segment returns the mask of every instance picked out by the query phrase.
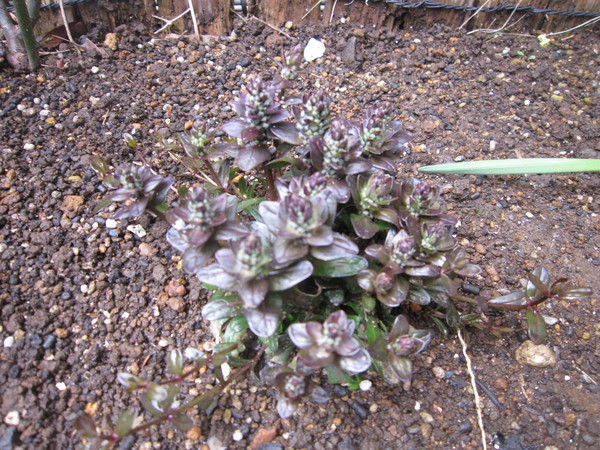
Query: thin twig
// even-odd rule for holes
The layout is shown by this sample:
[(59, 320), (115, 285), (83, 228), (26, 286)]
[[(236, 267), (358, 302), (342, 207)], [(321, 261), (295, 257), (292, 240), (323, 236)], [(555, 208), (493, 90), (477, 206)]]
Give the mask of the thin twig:
[(489, 3), (489, 0), (486, 0), (476, 11), (463, 22), (459, 28), (459, 30), (461, 29), (473, 18)]
[(59, 5), (62, 17), (69, 41), (74, 44), (75, 44), (75, 42), (72, 36), (64, 8), (63, 0), (59, 0)]
[(474, 394), (478, 425), (480, 429), (481, 433), (482, 445), (483, 450), (487, 450), (487, 440), (483, 422), (483, 417), (481, 405), (481, 401), (477, 387), (476, 381), (472, 366), (471, 360), (467, 352), (467, 346), (463, 338), (462, 333), (460, 328), (458, 328), (458, 337), (460, 341), (462, 348), (462, 352), (466, 360), (467, 365), (467, 369), (470, 376), (472, 389)]
[(200, 35), (195, 10), (193, 4), (193, 0), (188, 0), (189, 8), (191, 14), (192, 20), (193, 25), (197, 41), (200, 42)]
[(337, 0), (335, 0), (333, 5), (332, 7), (331, 14), (329, 20), (329, 25), (332, 22), (335, 10), (337, 4)]
[(249, 18), (256, 20), (274, 30), (290, 39), (294, 39), (294, 37), (277, 27), (253, 15)]
[(308, 16), (316, 7), (320, 5), (321, 1), (322, 0), (317, 0), (315, 4), (306, 12), (300, 20), (302, 20)]
[(559, 35), (562, 34), (567, 33), (596, 22), (600, 20), (600, 16), (597, 16), (579, 25), (569, 29), (563, 31), (551, 33), (545, 35), (546, 37)]
[(165, 22), (165, 25), (158, 30), (153, 33), (157, 34), (169, 27), (176, 21), (186, 15), (190, 10), (189, 8), (176, 17), (172, 19), (166, 19), (159, 16), (152, 15), (154, 16), (151, 17), (161, 20)]
[(517, 10), (517, 9), (521, 4), (522, 0), (519, 0), (517, 4), (514, 8), (509, 16), (505, 22), (500, 28), (496, 29), (481, 29), (473, 30), (467, 34), (470, 34), (481, 31), (492, 34), (492, 33), (496, 33), (500, 32), (505, 29), (513, 16)]

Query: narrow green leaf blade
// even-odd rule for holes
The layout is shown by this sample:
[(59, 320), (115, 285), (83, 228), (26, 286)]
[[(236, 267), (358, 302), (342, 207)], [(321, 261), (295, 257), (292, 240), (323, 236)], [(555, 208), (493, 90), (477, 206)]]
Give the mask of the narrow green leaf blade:
[(557, 158), (524, 158), (520, 159), (493, 160), (479, 161), (473, 161), (426, 166), (419, 168), (419, 172), (430, 173), (461, 174), (492, 175), (519, 174), (569, 173), (576, 172), (596, 172), (600, 171), (600, 159), (579, 159)]

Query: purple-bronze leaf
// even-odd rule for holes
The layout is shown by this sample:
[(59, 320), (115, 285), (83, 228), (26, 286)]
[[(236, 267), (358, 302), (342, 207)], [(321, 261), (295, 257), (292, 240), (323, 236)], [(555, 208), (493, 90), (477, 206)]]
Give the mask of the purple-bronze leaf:
[(235, 277), (234, 277), (223, 270), (218, 264), (215, 263), (202, 268), (196, 272), (197, 278), (202, 282), (226, 290), (232, 290), (236, 283)]
[(251, 331), (256, 335), (263, 338), (268, 338), (276, 331), (279, 323), (279, 315), (281, 311), (281, 299), (272, 295), (269, 295), (264, 303), (257, 308), (250, 309), (246, 309), (244, 313)]
[(304, 349), (309, 347), (313, 344), (313, 339), (308, 331), (307, 323), (296, 323), (289, 326), (287, 330), (289, 336), (292, 341), (297, 348)]
[(295, 124), (288, 122), (281, 122), (277, 123), (270, 127), (270, 131), (278, 138), (283, 141), (294, 145), (298, 145), (302, 143), (300, 136), (296, 128)]
[(246, 308), (256, 308), (262, 303), (269, 289), (269, 281), (266, 279), (255, 279), (240, 283), (239, 287), (237, 291), (243, 302)]
[(354, 230), (359, 237), (365, 239), (370, 239), (380, 230), (376, 223), (372, 221), (369, 217), (364, 216), (360, 214), (352, 214), (350, 217)]
[(368, 352), (364, 349), (360, 349), (358, 352), (351, 356), (342, 356), (340, 359), (340, 367), (345, 371), (349, 373), (360, 373), (368, 370), (371, 364), (371, 358)]
[(263, 147), (257, 147), (254, 146), (250, 147), (245, 147), (240, 149), (237, 156), (237, 162), (240, 169), (244, 171), (252, 170), (257, 166), (269, 159), (271, 155), (268, 149)]
[(270, 286), (271, 291), (276, 292), (285, 290), (295, 286), (312, 275), (313, 267), (311, 263), (307, 261), (301, 261), (292, 266), (282, 270), (269, 278)]
[(223, 131), (229, 135), (238, 139), (242, 137), (242, 131), (246, 128), (246, 124), (240, 120), (235, 120), (225, 124), (221, 127)]

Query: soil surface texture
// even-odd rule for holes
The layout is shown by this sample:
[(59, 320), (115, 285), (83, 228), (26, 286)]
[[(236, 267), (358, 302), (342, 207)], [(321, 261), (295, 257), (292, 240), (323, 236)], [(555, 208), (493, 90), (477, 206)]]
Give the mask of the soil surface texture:
[[(0, 73), (0, 449), (70, 449), (82, 445), (72, 422), (84, 410), (106, 431), (126, 407), (139, 405), (116, 381), (117, 372), (128, 371), (158, 381), (163, 374), (170, 349), (211, 346), (213, 339), (200, 311), (207, 298), (198, 281), (177, 268), (178, 253), (165, 240), (166, 225), (147, 214), (139, 220), (112, 222), (109, 210), (92, 213), (106, 190), (87, 162), (89, 155), (103, 155), (113, 166), (144, 159), (163, 175), (184, 172), (153, 136), (177, 139), (187, 122), (200, 115), (220, 125), (234, 116), (230, 104), (251, 73), (273, 76), (281, 50), (314, 37), (323, 40), (327, 53), (307, 66), (296, 85), (301, 92), (322, 87), (333, 97), (335, 114), (358, 119), (368, 106), (390, 101), (396, 117), (416, 136), (398, 162), (399, 177), (417, 176), (417, 168), (427, 164), (487, 158), (600, 156), (599, 96), (600, 36), (589, 29), (555, 37), (552, 45), (543, 49), (534, 37), (477, 35), (439, 26), (382, 31), (343, 24), (287, 29), (293, 40), (253, 20), (237, 23), (234, 34), (226, 38), (205, 38), (201, 44), (188, 37), (152, 38), (143, 26), (119, 27), (108, 49), (101, 29), (88, 36), (102, 51), (80, 53), (67, 44), (45, 57), (37, 74)], [(600, 326), (597, 313), (600, 288), (600, 197), (598, 174), (546, 176), (430, 176), (442, 189), (445, 208), (461, 219), (457, 240), (485, 270), (462, 286), (467, 294), (486, 299), (519, 289), (528, 271), (539, 265), (594, 290), (592, 301), (544, 305), (543, 313), (554, 319), (543, 353), (526, 362), (515, 351), (525, 343), (524, 314), (490, 312), (488, 320), (515, 328), (500, 338), (476, 329), (468, 330), (469, 352), (481, 400), (487, 443), (501, 449), (600, 448)], [(445, 336), (424, 316), (410, 319), (435, 331), (431, 346), (416, 358), (413, 383), (394, 387), (367, 373), (373, 384), (369, 390), (350, 392), (345, 386), (325, 386), (332, 400), (324, 405), (304, 403), (292, 418), (282, 421), (277, 415), (272, 391), (249, 376), (232, 386), (209, 413), (192, 411), (196, 426), (185, 435), (164, 424), (124, 441), (120, 448), (387, 449), (446, 448), (481, 448), (481, 436), (467, 364), (457, 335)], [(187, 393), (201, 392), (214, 381), (209, 371), (187, 386)], [(124, 146), (123, 133), (132, 133), (140, 144), (137, 151)]]

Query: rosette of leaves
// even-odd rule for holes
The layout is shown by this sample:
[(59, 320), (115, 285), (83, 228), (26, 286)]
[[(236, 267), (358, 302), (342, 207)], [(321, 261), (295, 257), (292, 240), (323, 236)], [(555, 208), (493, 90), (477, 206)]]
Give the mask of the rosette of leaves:
[(397, 384), (401, 382), (407, 382), (411, 380), (413, 367), (411, 358), (425, 349), (431, 340), (431, 333), (426, 330), (411, 330), (408, 321), (404, 315), (398, 315), (395, 320), (391, 330), (386, 337), (380, 335), (368, 348), (369, 352), (375, 360), (380, 361), (382, 374), (385, 380), (392, 384)]
[(180, 201), (178, 206), (168, 211), (167, 218), (172, 225), (166, 236), (169, 243), (182, 253), (183, 270), (191, 274), (195, 273), (209, 260), (220, 247), (218, 241), (226, 241), (239, 238), (248, 233), (248, 229), (236, 221), (237, 198), (227, 194), (222, 194), (215, 197), (200, 186), (196, 186)]
[(337, 207), (337, 202), (335, 194), (324, 175), (319, 172), (315, 172), (309, 176), (307, 175), (296, 176), (286, 181), (281, 178), (277, 179), (275, 183), (279, 198), (284, 198), (292, 192), (302, 197), (309, 199), (320, 197), (327, 205), (328, 210), (327, 215), (329, 218), (328, 223), (330, 226), (335, 218)]
[(299, 135), (294, 124), (287, 121), (289, 113), (283, 109), (278, 87), (266, 83), (259, 77), (253, 77), (246, 87), (247, 92), (240, 93), (239, 99), (232, 102), (233, 109), (241, 117), (225, 124), (221, 127), (227, 134), (241, 141), (241, 145), (235, 144), (223, 144), (220, 148), (227, 154), (236, 158), (237, 165), (241, 170), (248, 171), (271, 159), (276, 150), (271, 148), (272, 141), (278, 140), (295, 145), (300, 143)]
[(353, 177), (348, 177), (348, 182), (350, 186), (352, 195), (358, 214), (351, 214), (350, 218), (354, 230), (357, 235), (364, 239), (371, 239), (380, 229), (375, 220), (382, 220), (396, 226), (399, 224), (399, 215), (395, 203), (398, 197), (398, 192), (397, 185), (393, 176), (387, 174), (380, 169), (369, 175), (363, 174)]
[(260, 376), (261, 380), (265, 383), (276, 387), (277, 410), (280, 418), (290, 418), (299, 405), (304, 400), (309, 400), (318, 403), (325, 403), (329, 400), (329, 396), (325, 390), (313, 382), (306, 376), (299, 375), (288, 367), (284, 366), (266, 367), (261, 371)]
[(368, 353), (353, 336), (356, 324), (353, 320), (349, 319), (343, 310), (337, 310), (328, 316), (326, 320), (322, 323), (314, 321), (303, 323), (295, 323), (288, 327), (288, 334), (293, 343), (300, 349), (295, 368), (296, 372), (301, 375), (309, 375), (324, 367), (328, 367), (334, 370), (340, 369), (347, 373), (354, 374), (367, 371), (371, 364), (371, 357)]
[(402, 183), (399, 197), (402, 205), (408, 214), (414, 217), (421, 216), (434, 216), (440, 214), (439, 195), (439, 187), (433, 186), (428, 182), (414, 178), (410, 178)]
[(374, 293), (379, 301), (388, 307), (396, 307), (405, 301), (409, 292), (410, 284), (405, 272), (416, 266), (423, 266), (412, 258), (417, 250), (415, 239), (404, 230), (397, 231), (389, 230), (383, 245), (377, 244), (372, 244), (365, 249), (365, 253), (379, 264), (358, 273), (358, 283), (367, 292)]
[(298, 76), (303, 59), (303, 46), (300, 44), (296, 44), (288, 53), (284, 55), (284, 61), (280, 75), (283, 79), (291, 81), (296, 80)]
[(588, 287), (577, 286), (571, 283), (565, 278), (560, 278), (552, 282), (546, 268), (538, 267), (528, 274), (528, 281), (524, 290), (501, 296), (487, 302), (488, 307), (507, 310), (525, 310), (529, 336), (533, 343), (540, 344), (547, 338), (547, 326), (545, 318), (539, 310), (539, 305), (549, 300), (561, 300), (565, 301), (580, 300), (587, 300), (592, 296), (592, 290)]
[(331, 97), (321, 90), (316, 92), (302, 97), (302, 105), (293, 109), (293, 112), (297, 122), (296, 126), (299, 132), (306, 141), (318, 137), (323, 138), (331, 123), (330, 111)]
[(325, 196), (316, 195), (308, 198), (293, 192), (289, 192), (280, 202), (264, 201), (259, 205), (259, 212), (264, 222), (268, 223), (276, 237), (273, 248), (274, 257), (276, 264), (284, 266), (310, 255), (315, 258), (324, 261), (328, 261), (355, 256), (358, 252), (358, 247), (348, 237), (334, 231), (329, 224), (332, 220), (331, 214), (332, 210)]
[(310, 262), (303, 260), (291, 264), (283, 265), (276, 262), (273, 256), (273, 236), (264, 224), (254, 222), (251, 227), (251, 232), (240, 240), (230, 242), (230, 247), (218, 250), (215, 254), (216, 262), (197, 270), (196, 275), (200, 281), (227, 291), (235, 292), (240, 298), (243, 304), (244, 312), (251, 330), (259, 337), (270, 337), (277, 329), (279, 312), (281, 308), (281, 301), (279, 297), (272, 294), (292, 288), (312, 274), (313, 268)]
[(398, 121), (391, 120), (389, 104), (378, 108), (368, 108), (366, 112), (365, 117), (360, 123), (358, 127), (358, 132), (362, 153), (376, 167), (389, 172), (395, 172), (397, 156), (404, 148), (405, 144), (412, 139), (412, 133), (402, 129), (402, 124)]
[(369, 171), (372, 167), (369, 161), (361, 156), (361, 151), (357, 136), (352, 131), (352, 127), (349, 122), (339, 119), (334, 119), (323, 137), (311, 139), (308, 144), (312, 164), (316, 170), (322, 173), (335, 191), (339, 202), (344, 203), (350, 199), (350, 190), (345, 179), (346, 175), (353, 175)]
[(192, 126), (189, 131), (180, 138), (181, 143), (187, 156), (194, 159), (197, 158), (204, 158), (210, 155), (215, 150), (210, 146), (216, 134), (216, 129), (209, 127), (206, 123), (196, 119), (193, 121)]
[(129, 165), (131, 166), (123, 166), (115, 170), (114, 178), (120, 187), (119, 187), (107, 196), (109, 202), (129, 202), (117, 210), (113, 215), (113, 219), (120, 219), (141, 216), (145, 210), (149, 210), (157, 214), (161, 214), (165, 212), (167, 208), (164, 199), (175, 179), (170, 176), (165, 177), (153, 173), (149, 167), (143, 166)]

